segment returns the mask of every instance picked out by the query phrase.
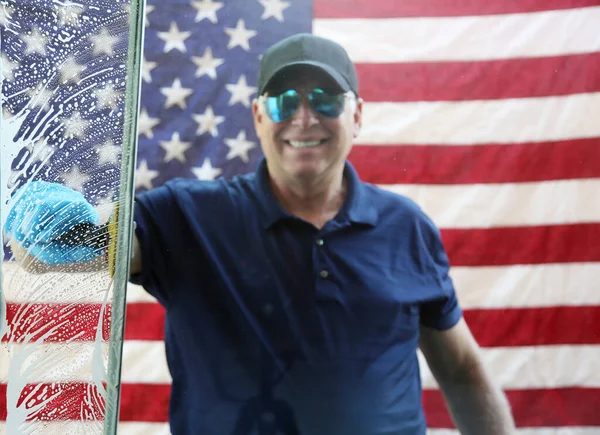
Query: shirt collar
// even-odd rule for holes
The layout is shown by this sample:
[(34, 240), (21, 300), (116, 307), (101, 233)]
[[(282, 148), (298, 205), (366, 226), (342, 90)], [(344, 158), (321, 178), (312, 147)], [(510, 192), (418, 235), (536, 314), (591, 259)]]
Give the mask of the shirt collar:
[[(349, 161), (345, 161), (344, 174), (347, 181), (347, 193), (345, 201), (336, 220), (346, 220), (352, 223), (357, 223), (372, 226), (376, 225), (378, 217), (378, 212), (368, 192), (369, 187), (364, 184), (360, 179), (353, 165)], [(258, 197), (264, 212), (264, 229), (268, 229), (279, 221), (287, 219), (295, 218), (283, 208), (276, 198), (272, 190), (269, 177), (266, 159), (262, 157), (256, 170), (256, 176), (258, 192)]]

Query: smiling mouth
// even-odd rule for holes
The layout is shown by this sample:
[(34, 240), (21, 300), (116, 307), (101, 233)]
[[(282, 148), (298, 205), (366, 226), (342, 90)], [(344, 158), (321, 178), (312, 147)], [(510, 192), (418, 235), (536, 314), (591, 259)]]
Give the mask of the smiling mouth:
[(325, 139), (317, 140), (305, 141), (285, 140), (285, 143), (293, 147), (294, 148), (307, 148), (314, 147), (320, 145), (324, 143), (329, 139), (327, 138), (323, 138)]

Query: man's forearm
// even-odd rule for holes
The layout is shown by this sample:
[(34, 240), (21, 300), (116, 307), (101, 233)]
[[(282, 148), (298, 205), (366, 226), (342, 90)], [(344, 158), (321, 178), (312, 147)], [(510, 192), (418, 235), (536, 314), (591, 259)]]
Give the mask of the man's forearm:
[(445, 381), (441, 385), (445, 399), (456, 426), (462, 435), (511, 435), (515, 433), (515, 427), (509, 403), (501, 389), (495, 385), (480, 366), (471, 370), (463, 376), (451, 380)]

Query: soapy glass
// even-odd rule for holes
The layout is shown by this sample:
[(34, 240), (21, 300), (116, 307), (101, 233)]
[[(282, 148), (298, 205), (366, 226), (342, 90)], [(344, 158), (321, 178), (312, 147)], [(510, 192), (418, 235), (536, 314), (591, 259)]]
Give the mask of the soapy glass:
[[(73, 434), (116, 434), (120, 392), (125, 300), (131, 232), (131, 218), (143, 24), (142, 1), (88, 0), (76, 3), (41, 0), (1, 0), (0, 5), (1, 98), (0, 135), (0, 222), (3, 228), (18, 191), (28, 183), (39, 181), (59, 184), (80, 193), (94, 207), (98, 224), (106, 223), (111, 216), (117, 216), (115, 268), (112, 274), (103, 258), (98, 261), (74, 262), (46, 268), (31, 253), (36, 241), (22, 245), (3, 232), (0, 236), (3, 253), (0, 276), (0, 433)], [(40, 226), (28, 228), (26, 220), (20, 224), (33, 234)]]

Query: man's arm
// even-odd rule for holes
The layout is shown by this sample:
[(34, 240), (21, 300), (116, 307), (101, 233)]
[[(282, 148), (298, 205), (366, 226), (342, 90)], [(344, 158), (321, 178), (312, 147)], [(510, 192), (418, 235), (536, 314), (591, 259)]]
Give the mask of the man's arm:
[(132, 255), (130, 266), (130, 276), (138, 275), (142, 270), (142, 260), (140, 244), (134, 230), (133, 234)]
[(421, 333), (420, 348), (442, 392), (456, 426), (462, 435), (506, 435), (514, 433), (515, 427), (509, 404), (500, 387), (494, 383), (490, 374), (486, 369), (480, 357), (479, 348), (465, 321), (461, 319), (456, 325), (448, 330), (442, 331), (422, 326)]

